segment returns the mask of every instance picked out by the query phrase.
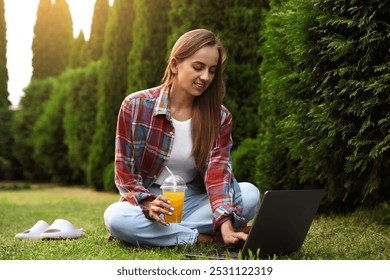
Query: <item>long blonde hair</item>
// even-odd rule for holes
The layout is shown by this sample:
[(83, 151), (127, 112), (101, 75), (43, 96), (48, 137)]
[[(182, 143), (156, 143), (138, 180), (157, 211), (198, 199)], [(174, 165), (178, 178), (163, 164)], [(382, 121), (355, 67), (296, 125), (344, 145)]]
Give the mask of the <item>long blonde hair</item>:
[[(196, 167), (203, 177), (206, 162), (212, 148), (219, 134), (221, 123), (221, 111), (222, 101), (225, 94), (225, 86), (223, 76), (223, 65), (226, 59), (226, 55), (225, 50), (219, 39), (211, 31), (204, 29), (196, 29), (183, 34), (176, 42), (173, 47), (170, 54), (169, 61), (173, 58), (180, 62), (192, 55), (204, 46), (216, 46), (219, 53), (219, 59), (213, 80), (209, 87), (199, 96), (195, 98), (192, 111), (192, 135), (193, 143), (192, 154), (196, 161)], [(170, 88), (172, 84), (174, 75), (168, 62), (162, 81), (166, 88)]]

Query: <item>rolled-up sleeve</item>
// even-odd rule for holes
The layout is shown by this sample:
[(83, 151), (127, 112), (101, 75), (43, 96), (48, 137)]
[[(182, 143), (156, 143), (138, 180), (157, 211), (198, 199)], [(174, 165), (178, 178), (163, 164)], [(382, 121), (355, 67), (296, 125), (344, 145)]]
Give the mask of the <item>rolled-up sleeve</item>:
[(121, 196), (120, 201), (127, 201), (134, 205), (138, 205), (143, 200), (153, 200), (156, 196), (148, 192), (148, 191), (143, 185), (143, 180), (141, 175), (135, 173), (135, 167), (134, 150), (133, 148), (137, 141), (133, 134), (134, 130), (132, 126), (134, 120), (132, 116), (134, 112), (131, 98), (126, 98), (122, 103), (118, 115), (115, 143), (115, 183)]
[(241, 227), (245, 222), (244, 218), (242, 218), (242, 201), (240, 188), (234, 184), (234, 180), (232, 168), (231, 155), (230, 154), (233, 142), (231, 133), (232, 129), (232, 117), (225, 107), (222, 111), (222, 121), (220, 133), (211, 152), (207, 163), (205, 175), (205, 183), (209, 197), (211, 206), (213, 213), (213, 231), (218, 232), (222, 224), (229, 219), (232, 219), (235, 228)]

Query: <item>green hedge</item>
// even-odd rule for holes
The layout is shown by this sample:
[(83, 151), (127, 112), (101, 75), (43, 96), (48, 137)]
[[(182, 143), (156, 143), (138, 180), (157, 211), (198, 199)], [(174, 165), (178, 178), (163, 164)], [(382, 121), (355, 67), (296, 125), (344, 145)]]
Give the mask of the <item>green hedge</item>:
[(97, 109), (97, 91), (99, 62), (92, 62), (87, 67), (69, 71), (70, 73), (69, 86), (67, 87), (65, 101), (65, 112), (63, 121), (64, 125), (64, 141), (68, 149), (67, 154), (68, 163), (72, 171), (74, 180), (81, 183), (87, 183), (86, 174), (88, 169), (90, 148), (93, 136), (96, 129), (96, 125), (95, 121)]
[(258, 138), (259, 144), (258, 174), (259, 184), (267, 188), (314, 188), (323, 187), (327, 189), (326, 206), (331, 209), (346, 211), (363, 205), (370, 206), (389, 198), (390, 175), (388, 171), (390, 163), (389, 149), (390, 145), (389, 85), (390, 73), (390, 25), (387, 19), (390, 15), (390, 4), (386, 1), (369, 1), (292, 0), (273, 6), (267, 17), (263, 34), (263, 43), (260, 49), (264, 59), (260, 69), (261, 79), (261, 99), (259, 108), (261, 121), (260, 133)]
[(63, 119), (65, 108), (65, 101), (66, 93), (70, 86), (72, 77), (71, 72), (66, 72), (55, 80), (52, 91), (49, 98), (45, 103), (42, 113), (33, 125), (31, 139), (33, 150), (33, 158), (35, 163), (42, 168), (43, 168), (49, 177), (50, 181), (58, 183), (70, 183), (74, 180), (67, 159), (67, 155), (68, 149), (64, 142), (64, 134)]
[(31, 180), (48, 180), (48, 175), (44, 167), (40, 165), (34, 160), (33, 153), (34, 149), (33, 136), (33, 128), (35, 123), (44, 111), (45, 105), (50, 96), (55, 83), (55, 78), (48, 78), (43, 80), (32, 79), (29, 85), (25, 90), (25, 94), (21, 99), (19, 107), (14, 113), (14, 115), (11, 128), (14, 141), (12, 148), (12, 152), (21, 166), (22, 174), (20, 174), (20, 178)]

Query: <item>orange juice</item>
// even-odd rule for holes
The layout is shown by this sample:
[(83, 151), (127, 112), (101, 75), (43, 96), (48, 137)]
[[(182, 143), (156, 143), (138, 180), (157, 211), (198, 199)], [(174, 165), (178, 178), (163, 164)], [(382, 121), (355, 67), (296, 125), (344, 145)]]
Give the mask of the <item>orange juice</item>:
[(168, 198), (171, 202), (171, 207), (175, 208), (172, 212), (172, 215), (164, 215), (164, 220), (168, 223), (179, 223), (181, 222), (183, 209), (185, 193), (184, 191), (172, 192), (174, 191), (163, 191), (163, 195)]

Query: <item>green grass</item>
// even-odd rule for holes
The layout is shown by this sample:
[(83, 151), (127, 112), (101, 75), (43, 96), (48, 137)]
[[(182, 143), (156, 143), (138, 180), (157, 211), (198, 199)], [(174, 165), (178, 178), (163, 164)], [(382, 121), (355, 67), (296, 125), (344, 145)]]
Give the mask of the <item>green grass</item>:
[[(116, 260), (137, 259), (172, 260), (187, 259), (185, 253), (191, 250), (200, 252), (208, 250), (214, 246), (179, 246), (172, 248), (144, 248), (133, 246), (129, 246), (117, 240), (106, 242), (108, 233), (103, 223), (103, 214), (108, 205), (118, 200), (118, 194), (96, 192), (88, 189), (75, 187), (63, 187), (48, 185), (0, 184), (0, 260)], [(337, 260), (341, 259), (352, 260), (390, 260), (390, 207), (387, 203), (372, 211), (359, 211), (347, 216), (319, 216), (314, 220), (303, 246), (299, 251), (287, 256), (274, 257), (277, 259), (311, 260)], [(15, 234), (29, 228), (41, 219), (51, 223), (59, 217), (71, 221), (76, 227), (84, 229), (86, 233), (85, 237), (74, 240), (20, 240), (14, 238)]]

